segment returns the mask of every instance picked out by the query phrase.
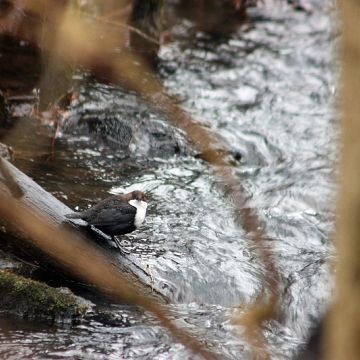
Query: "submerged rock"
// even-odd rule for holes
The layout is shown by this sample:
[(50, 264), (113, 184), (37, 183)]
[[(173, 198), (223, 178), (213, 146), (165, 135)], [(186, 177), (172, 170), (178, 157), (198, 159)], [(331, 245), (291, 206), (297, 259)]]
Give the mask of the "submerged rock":
[(147, 111), (145, 112), (140, 109), (140, 113), (134, 114), (135, 108), (125, 108), (120, 111), (101, 111), (103, 112), (94, 111), (82, 113), (80, 109), (72, 109), (62, 120), (62, 133), (79, 136), (84, 135), (88, 135), (121, 153), (126, 157), (135, 157), (150, 160), (157, 158), (168, 158), (177, 155), (195, 155), (195, 151), (186, 138), (182, 131), (170, 125), (164, 120), (153, 117)]

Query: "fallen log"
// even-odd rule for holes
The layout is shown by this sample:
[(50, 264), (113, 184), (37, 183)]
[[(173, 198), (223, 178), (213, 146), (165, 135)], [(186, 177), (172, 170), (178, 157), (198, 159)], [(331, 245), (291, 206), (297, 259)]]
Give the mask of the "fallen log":
[[(114, 247), (110, 247), (109, 237), (94, 228), (85, 227), (86, 223), (81, 220), (72, 221), (70, 224), (65, 215), (73, 211), (70, 208), (49, 193), (29, 177), (18, 169), (8, 161), (2, 158), (1, 161), (13, 178), (11, 181), (15, 182), (20, 188), (22, 192), (20, 202), (37, 213), (42, 215), (52, 225), (60, 229), (66, 228), (66, 230), (78, 235), (79, 233), (95, 246), (104, 254), (109, 258), (109, 262), (112, 266), (116, 267), (131, 284), (138, 289), (139, 293), (147, 295), (154, 299), (159, 300), (163, 303), (168, 302), (168, 295), (154, 283), (152, 277), (141, 264), (136, 262), (136, 259), (125, 253), (121, 253)], [(26, 233), (16, 224), (5, 223), (3, 219), (0, 219), (0, 233), (2, 233), (2, 238), (13, 238), (19, 245), (31, 243)], [(67, 276), (70, 276), (62, 266), (50, 256), (43, 253), (35, 246), (34, 251), (29, 251), (40, 266), (44, 263), (45, 267), (52, 266), (58, 270), (59, 268), (64, 271)], [(0, 174), (0, 193), (4, 193), (8, 195), (11, 193), (8, 176), (1, 171)], [(52, 241), (57, 241), (57, 239), (48, 239)]]

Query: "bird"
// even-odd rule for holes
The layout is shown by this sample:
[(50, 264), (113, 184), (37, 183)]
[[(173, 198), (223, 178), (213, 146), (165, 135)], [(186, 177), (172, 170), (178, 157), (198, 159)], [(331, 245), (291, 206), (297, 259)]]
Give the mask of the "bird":
[(145, 219), (149, 199), (145, 195), (142, 191), (137, 190), (124, 194), (113, 195), (102, 200), (92, 207), (82, 212), (75, 212), (65, 215), (66, 218), (71, 219), (80, 219), (86, 221), (88, 225), (92, 225), (111, 237), (120, 251), (121, 253), (120, 241), (114, 236), (125, 234), (132, 232), (142, 225)]

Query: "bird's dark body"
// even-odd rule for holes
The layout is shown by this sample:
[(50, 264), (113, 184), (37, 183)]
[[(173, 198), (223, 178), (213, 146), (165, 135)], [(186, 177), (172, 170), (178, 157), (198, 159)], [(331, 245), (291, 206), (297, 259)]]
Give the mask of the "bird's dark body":
[(75, 212), (67, 215), (67, 218), (74, 219), (81, 219), (94, 226), (106, 234), (111, 236), (125, 234), (134, 231), (136, 228), (134, 224), (134, 221), (136, 213), (136, 208), (125, 201), (121, 200), (118, 196), (114, 195), (101, 201), (89, 209), (82, 212)]
[[(65, 215), (69, 219), (81, 219), (87, 222), (88, 225), (94, 226), (107, 235), (111, 236), (117, 247), (121, 252), (121, 245), (119, 241), (115, 236), (129, 233), (135, 230), (144, 221), (148, 200), (144, 193), (136, 190), (126, 194), (122, 194), (111, 196), (101, 201), (89, 209), (82, 212), (76, 212)], [(138, 209), (140, 206), (140, 211), (138, 215)], [(130, 201), (134, 206), (129, 203)]]

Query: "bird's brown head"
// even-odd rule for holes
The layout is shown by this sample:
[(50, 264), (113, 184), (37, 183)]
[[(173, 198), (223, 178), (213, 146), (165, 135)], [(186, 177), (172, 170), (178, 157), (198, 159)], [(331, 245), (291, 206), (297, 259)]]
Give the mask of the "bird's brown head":
[(129, 200), (136, 200), (140, 201), (149, 202), (149, 200), (143, 192), (137, 190), (132, 192), (126, 195), (130, 196), (129, 197)]
[(146, 196), (142, 191), (140, 191), (136, 190), (125, 194), (120, 194), (116, 196), (123, 201), (124, 201), (128, 202), (132, 200), (136, 200), (140, 201), (149, 202), (149, 200)]

